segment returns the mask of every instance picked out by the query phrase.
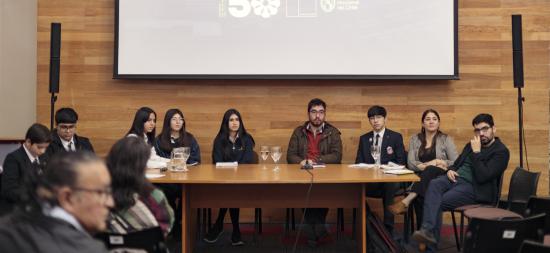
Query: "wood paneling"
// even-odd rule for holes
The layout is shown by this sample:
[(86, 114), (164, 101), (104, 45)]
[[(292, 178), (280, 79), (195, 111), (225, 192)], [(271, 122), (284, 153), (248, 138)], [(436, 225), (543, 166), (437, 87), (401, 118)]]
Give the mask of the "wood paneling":
[(114, 30), (114, 0), (81, 1), (61, 0), (38, 0), (38, 45), (37, 121), (49, 123), (48, 65), (49, 49), (49, 22), (59, 21), (63, 23), (60, 95), (57, 106), (73, 106), (80, 114), (78, 133), (90, 137), (99, 154), (105, 155), (112, 144), (128, 130), (135, 110), (141, 106), (150, 106), (156, 110), (160, 126), (166, 109), (177, 107), (184, 111), (188, 129), (197, 137), (201, 148), (203, 163), (210, 163), (212, 140), (217, 132), (224, 110), (234, 107), (241, 111), (246, 126), (253, 135), (258, 145), (281, 145), (285, 150), (293, 128), (305, 120), (307, 102), (314, 97), (320, 97), (328, 103), (327, 119), (341, 128), (344, 147), (343, 163), (354, 162), (359, 136), (370, 129), (365, 113), (371, 105), (380, 104), (388, 109), (388, 127), (402, 133), (406, 141), (419, 130), (421, 113), (426, 107), (441, 111), (442, 130), (452, 135), (460, 151), (472, 134), (471, 120), (479, 112), (489, 112), (495, 117), (498, 134), (511, 150), (511, 159), (505, 180), (505, 193), (512, 169), (518, 165), (517, 112), (517, 93), (512, 84), (511, 29), (511, 13), (523, 14), (524, 59), (525, 67), (525, 127), (530, 169), (543, 172), (539, 188), (539, 194), (548, 194), (548, 163), (550, 52), (550, 5), (547, 1), (533, 0), (459, 0), (459, 33), (460, 81), (368, 81), (346, 80), (191, 80), (173, 81), (151, 80), (113, 80), (112, 73)]

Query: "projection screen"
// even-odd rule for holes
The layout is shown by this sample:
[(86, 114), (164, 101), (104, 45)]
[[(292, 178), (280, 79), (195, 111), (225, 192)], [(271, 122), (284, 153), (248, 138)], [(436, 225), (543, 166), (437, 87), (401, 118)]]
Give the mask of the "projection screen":
[(458, 79), (457, 20), (457, 0), (220, 0), (116, 0), (114, 67), (114, 78), (163, 79)]

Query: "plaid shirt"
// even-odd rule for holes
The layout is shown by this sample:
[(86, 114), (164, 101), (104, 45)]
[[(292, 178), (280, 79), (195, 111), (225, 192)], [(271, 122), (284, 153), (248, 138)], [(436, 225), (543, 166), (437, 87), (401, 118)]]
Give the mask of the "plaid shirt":
[(165, 236), (169, 233), (174, 221), (174, 213), (162, 191), (158, 189), (154, 189), (149, 196), (145, 197), (146, 198), (136, 196), (136, 204), (128, 209), (121, 211), (110, 213), (109, 226), (110, 232), (125, 234), (130, 232), (137, 231), (157, 226), (160, 226)]

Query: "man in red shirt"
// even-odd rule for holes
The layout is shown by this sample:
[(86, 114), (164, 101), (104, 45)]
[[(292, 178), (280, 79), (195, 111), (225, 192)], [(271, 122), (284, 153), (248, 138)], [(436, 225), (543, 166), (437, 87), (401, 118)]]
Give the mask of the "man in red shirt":
[[(320, 99), (316, 98), (310, 101), (308, 105), (308, 114), (309, 120), (294, 130), (289, 142), (287, 154), (287, 162), (290, 164), (299, 164), (304, 165), (307, 163), (312, 164), (337, 164), (341, 163), (342, 153), (342, 144), (340, 131), (329, 123), (325, 121), (326, 113), (326, 103)], [(306, 231), (308, 234), (308, 243), (312, 246), (316, 246), (319, 238), (328, 235), (324, 226), (328, 208), (308, 208), (305, 215)]]

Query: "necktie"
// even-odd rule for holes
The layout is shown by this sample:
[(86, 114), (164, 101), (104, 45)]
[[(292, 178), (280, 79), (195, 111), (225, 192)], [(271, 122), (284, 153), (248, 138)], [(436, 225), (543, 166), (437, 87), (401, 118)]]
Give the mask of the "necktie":
[(380, 135), (378, 134), (376, 134), (375, 140), (375, 144), (373, 145), (378, 146), (379, 145), (378, 142), (379, 144), (379, 139)]
[(73, 151), (73, 147), (72, 144), (73, 146), (72, 140), (70, 143), (69, 141), (68, 147), (68, 151)]
[(42, 168), (38, 159), (39, 158), (35, 158), (33, 162), (32, 161), (32, 166), (36, 169), (36, 173), (39, 175), (41, 175), (43, 171), (42, 172)]

